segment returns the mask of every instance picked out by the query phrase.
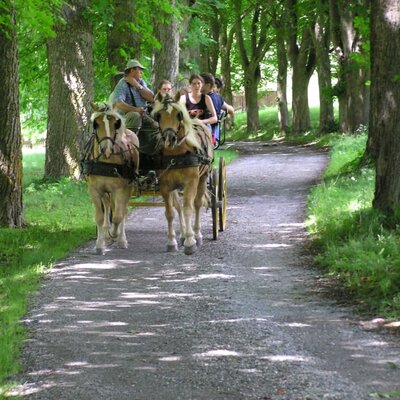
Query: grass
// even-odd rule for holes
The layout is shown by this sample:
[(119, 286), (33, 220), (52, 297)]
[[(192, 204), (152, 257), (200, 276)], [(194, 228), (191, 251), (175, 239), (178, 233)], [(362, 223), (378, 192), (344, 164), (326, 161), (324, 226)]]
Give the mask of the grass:
[[(21, 229), (0, 229), (0, 392), (0, 399), (7, 390), (6, 378), (18, 372), (20, 368), (19, 357), (22, 342), (26, 338), (26, 333), (20, 321), (26, 313), (29, 301), (37, 290), (44, 273), (52, 268), (53, 263), (63, 258), (79, 246), (91, 239), (95, 239), (95, 226), (93, 220), (93, 209), (88, 195), (86, 182), (75, 182), (69, 179), (63, 179), (58, 182), (43, 182), (45, 156), (43, 152), (29, 152), (23, 156), (24, 179), (23, 177), (25, 227)], [(218, 162), (221, 155), (228, 164), (237, 157), (237, 153), (231, 150), (217, 150), (214, 158)]]
[(378, 315), (388, 318), (400, 318), (400, 294), (398, 289), (400, 285), (400, 229), (389, 230), (384, 228), (384, 216), (372, 208), (374, 188), (374, 169), (360, 162), (364, 153), (367, 138), (366, 134), (356, 135), (331, 137), (331, 155), (329, 165), (325, 172), (323, 183), (313, 189), (309, 197), (308, 218), (308, 226), (318, 252), (316, 263), (325, 271), (325, 276), (339, 288), (342, 295), (358, 307), (359, 312), (369, 316)]
[(73, 182), (67, 179), (53, 183), (44, 183), (40, 181), (43, 175), (44, 153), (33, 153), (24, 156), (24, 179), (23, 183), (24, 191), (24, 211), (26, 226), (21, 229), (0, 229), (0, 382), (3, 382), (6, 377), (17, 372), (19, 368), (18, 359), (21, 343), (25, 336), (25, 332), (20, 322), (26, 311), (30, 295), (36, 291), (44, 272), (50, 268), (54, 262), (64, 257), (72, 250), (84, 242), (94, 237), (95, 232), (92, 208), (87, 193), (86, 184), (82, 182)]

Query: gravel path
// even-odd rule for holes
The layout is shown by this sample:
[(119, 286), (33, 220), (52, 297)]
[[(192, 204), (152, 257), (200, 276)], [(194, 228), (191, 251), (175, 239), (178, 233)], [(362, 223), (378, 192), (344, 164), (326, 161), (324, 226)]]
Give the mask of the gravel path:
[(25, 346), (23, 358), (26, 371), (16, 378), (22, 385), (13, 393), (24, 398), (47, 400), (243, 400), (319, 400), (323, 399), (354, 400), (371, 399), (373, 393), (400, 390), (400, 343), (398, 337), (362, 330), (350, 311), (321, 296), (315, 288), (315, 271), (309, 267), (310, 260), (304, 251), (306, 236), (303, 222), (307, 194), (326, 164), (326, 154), (304, 147), (250, 145), (238, 143), (243, 153), (241, 158), (228, 166), (228, 225), (218, 241), (212, 241), (210, 211), (203, 218), (204, 245), (194, 256), (186, 256), (182, 253), (166, 253), (166, 224), (162, 208), (140, 208), (129, 217), (128, 234), (129, 250), (110, 249), (104, 257), (93, 254), (93, 241), (56, 267), (46, 280), (26, 320), (31, 335)]

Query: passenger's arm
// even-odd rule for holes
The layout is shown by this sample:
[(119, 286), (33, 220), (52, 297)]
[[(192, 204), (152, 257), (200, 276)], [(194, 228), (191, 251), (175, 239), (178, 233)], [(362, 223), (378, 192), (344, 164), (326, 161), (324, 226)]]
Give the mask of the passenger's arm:
[(210, 96), (206, 95), (205, 98), (207, 108), (211, 115), (211, 117), (202, 120), (203, 123), (208, 124), (214, 124), (218, 122), (218, 120), (214, 106)]
[(228, 114), (230, 114), (232, 117), (234, 114), (234, 110), (233, 106), (230, 105), (225, 102), (224, 102), (222, 106), (222, 108), (226, 110)]
[(129, 112), (137, 112), (143, 115), (145, 111), (145, 109), (140, 107), (135, 107), (128, 104), (121, 100), (117, 100), (114, 104), (117, 108), (126, 113)]

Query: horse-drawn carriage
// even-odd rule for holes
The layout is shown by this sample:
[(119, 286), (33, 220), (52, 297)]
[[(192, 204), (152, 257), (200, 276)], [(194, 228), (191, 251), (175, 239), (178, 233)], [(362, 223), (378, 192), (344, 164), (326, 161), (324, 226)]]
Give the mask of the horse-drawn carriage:
[[(123, 118), (109, 106), (99, 108), (93, 105), (95, 110), (92, 116), (94, 132), (86, 147), (85, 155), (82, 162), (82, 172), (87, 176), (89, 193), (95, 208), (97, 231), (96, 251), (101, 254), (112, 241), (116, 241), (118, 246), (126, 248), (125, 222), (128, 211), (128, 204), (139, 206), (164, 205), (168, 224), (167, 243), (167, 251), (175, 251), (178, 247), (173, 222), (175, 208), (179, 218), (180, 241), (186, 254), (192, 254), (202, 242), (200, 211), (203, 205), (211, 209), (213, 232), (213, 239), (217, 240), (219, 231), (225, 231), (227, 198), (226, 192), (227, 186), (225, 160), (220, 156), (218, 167), (214, 165), (214, 150), (209, 129), (200, 122), (193, 122), (185, 108), (177, 100), (167, 96), (157, 96), (152, 114), (159, 124), (159, 134), (160, 152), (154, 155), (141, 154), (136, 135), (125, 128)], [(194, 210), (194, 224), (191, 223)], [(154, 200), (161, 197), (162, 201)]]

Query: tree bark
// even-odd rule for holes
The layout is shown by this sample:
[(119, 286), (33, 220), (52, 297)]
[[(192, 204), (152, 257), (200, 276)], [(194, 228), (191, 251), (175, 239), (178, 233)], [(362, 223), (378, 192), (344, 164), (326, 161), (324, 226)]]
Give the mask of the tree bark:
[[(330, 8), (331, 34), (339, 67), (338, 80), (335, 89), (339, 104), (339, 127), (342, 132), (355, 132), (360, 126), (368, 124), (369, 102), (369, 90), (366, 83), (369, 78), (367, 70), (358, 65), (352, 58), (353, 53), (362, 53), (362, 39), (360, 34), (354, 25), (355, 14), (353, 5), (345, 0), (329, 0)], [(360, 6), (366, 1), (360, 0)]]
[(319, 125), (319, 134), (323, 134), (334, 131), (335, 127), (333, 102), (332, 93), (331, 66), (329, 52), (329, 43), (330, 45), (329, 34), (328, 9), (324, 1), (319, 0), (317, 4), (317, 22), (312, 33), (313, 42), (316, 50), (316, 57), (318, 77), (320, 106)]
[(237, 0), (236, 5), (237, 18), (236, 31), (236, 36), (240, 59), (244, 74), (244, 86), (246, 103), (247, 119), (247, 130), (249, 133), (257, 131), (260, 127), (258, 100), (258, 85), (261, 79), (261, 75), (260, 64), (264, 57), (273, 42), (267, 39), (267, 32), (271, 24), (271, 18), (267, 10), (269, 5), (265, 4), (262, 6), (259, 4), (254, 5), (251, 15), (249, 38), (246, 41), (243, 32), (243, 18), (239, 13), (241, 9), (241, 2)]
[[(152, 83), (154, 90), (163, 79), (167, 79), (176, 87), (178, 78), (179, 66), (179, 27), (177, 18), (172, 14), (169, 15), (164, 15), (161, 19), (159, 14), (154, 24), (155, 35), (160, 44), (160, 48), (154, 50), (153, 55)], [(170, 0), (171, 8), (175, 7), (175, 0)]]
[(0, 86), (0, 125), (1, 129), (0, 134), (2, 140), (0, 140), (0, 227), (20, 227), (24, 224), (23, 215), (22, 190), (22, 158), (21, 135), (19, 108), (19, 92), (18, 55), (14, 1), (12, 0), (6, 0), (0, 9), (0, 20), (6, 23), (0, 26), (0, 75), (2, 78), (2, 83)]
[[(140, 33), (133, 30), (131, 25), (135, 25), (136, 17), (136, 2), (129, 0), (114, 0), (114, 9), (113, 24), (107, 33), (107, 54), (109, 66), (115, 70), (115, 72), (123, 72), (128, 59), (135, 58), (140, 59), (141, 55), (141, 38)], [(116, 85), (112, 75), (110, 78), (111, 89)]]
[(233, 28), (228, 31), (228, 27), (226, 14), (224, 12), (220, 18), (221, 25), (220, 30), (219, 45), (220, 49), (221, 73), (221, 78), (224, 85), (221, 93), (228, 104), (233, 104), (233, 100), (231, 80), (231, 68), (230, 55), (232, 48), (234, 34), (234, 30)]
[[(373, 143), (373, 152), (376, 162), (376, 173), (375, 192), (373, 206), (390, 216), (400, 208), (400, 182), (399, 178), (400, 164), (400, 115), (398, 111), (400, 107), (400, 3), (396, 0), (374, 0), (371, 5), (371, 103), (369, 141)], [(399, 214), (397, 214), (395, 223), (399, 221)]]
[(278, 67), (277, 82), (277, 96), (278, 114), (280, 134), (284, 136), (288, 133), (289, 129), (289, 113), (287, 99), (287, 79), (288, 65), (286, 45), (283, 33), (278, 29), (276, 34), (277, 56)]
[(88, 4), (88, 0), (73, 0), (62, 7), (62, 13), (65, 23), (60, 23), (55, 26), (56, 38), (48, 41), (49, 89), (48, 123), (47, 130), (45, 170), (45, 178), (59, 179), (64, 176), (69, 176), (78, 179), (80, 175), (79, 163), (83, 152), (83, 148), (88, 138), (91, 129), (90, 122), (90, 103), (93, 99), (92, 35), (91, 26), (88, 20), (84, 18), (84, 13)]
[(289, 22), (288, 27), (289, 31), (288, 48), (289, 57), (293, 72), (292, 83), (292, 133), (297, 134), (305, 132), (311, 128), (309, 111), (308, 96), (308, 89), (309, 81), (314, 71), (316, 62), (316, 55), (311, 36), (311, 30), (314, 24), (313, 21), (309, 21), (307, 26), (302, 29), (302, 34), (298, 37), (298, 9), (297, 0), (288, 0), (287, 4), (289, 16)]

